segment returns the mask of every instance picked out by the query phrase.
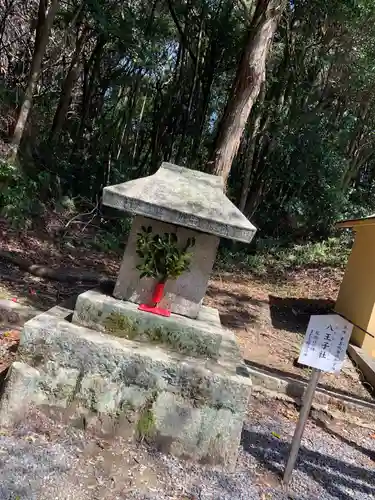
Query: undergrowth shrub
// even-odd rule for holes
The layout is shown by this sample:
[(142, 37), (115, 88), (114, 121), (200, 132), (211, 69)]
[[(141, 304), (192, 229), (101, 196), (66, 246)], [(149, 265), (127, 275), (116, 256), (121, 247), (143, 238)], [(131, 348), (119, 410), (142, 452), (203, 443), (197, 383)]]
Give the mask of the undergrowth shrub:
[(8, 163), (2, 162), (0, 165), (0, 215), (7, 218), (13, 227), (19, 229), (24, 228), (31, 225), (32, 219), (43, 212), (44, 207), (38, 195), (39, 190), (39, 186), (38, 182), (33, 180), (24, 178), (20, 173), (17, 167)]
[(220, 249), (216, 263), (216, 268), (220, 270), (234, 271), (240, 269), (251, 272), (256, 275), (264, 275), (268, 272), (281, 273), (290, 269), (305, 267), (330, 267), (343, 268), (346, 264), (352, 244), (353, 238), (350, 231), (345, 231), (341, 235), (332, 237), (325, 240), (314, 242), (310, 241), (303, 243), (283, 245), (274, 239), (258, 239), (250, 252), (243, 249), (240, 251), (232, 251), (225, 248)]

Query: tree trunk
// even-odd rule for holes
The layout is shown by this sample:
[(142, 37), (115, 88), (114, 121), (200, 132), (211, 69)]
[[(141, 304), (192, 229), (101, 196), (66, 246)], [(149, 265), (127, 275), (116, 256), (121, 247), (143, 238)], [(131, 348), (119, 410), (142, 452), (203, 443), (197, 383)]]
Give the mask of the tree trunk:
[[(258, 110), (252, 125), (251, 134), (249, 139), (250, 141), (250, 149), (248, 153), (248, 157), (245, 163), (245, 172), (242, 185), (239, 205), (239, 209), (243, 212), (245, 208), (249, 192), (252, 173), (253, 161), (255, 153), (256, 139), (259, 129), (261, 117), (261, 110)], [(263, 84), (262, 97), (262, 104), (264, 100), (264, 86)]]
[(70, 161), (71, 161), (79, 147), (82, 140), (86, 125), (87, 118), (89, 118), (91, 102), (94, 95), (100, 73), (101, 62), (104, 50), (107, 40), (105, 34), (100, 34), (97, 39), (94, 48), (88, 61), (84, 66), (83, 85), (82, 98), (80, 116), (80, 121), (76, 135), (76, 140), (74, 141), (70, 156)]
[(180, 144), (176, 156), (175, 160), (178, 165), (184, 149), (186, 139), (186, 134), (191, 117), (191, 113), (198, 80), (199, 69), (201, 62), (201, 55), (202, 41), (204, 18), (203, 8), (202, 10), (199, 32), (198, 36), (197, 51), (197, 55), (196, 60), (194, 66), (194, 75), (189, 97), (188, 104), (184, 119), (182, 126)]
[(219, 125), (213, 153), (210, 161), (209, 170), (216, 175), (222, 176), (226, 183), (234, 159), (237, 153), (246, 124), (252, 108), (259, 94), (262, 84), (265, 80), (266, 61), (270, 45), (278, 23), (284, 4), (284, 0), (258, 0), (255, 13), (248, 33), (244, 49), (238, 67), (236, 76), (229, 96), (224, 114)]
[(141, 126), (142, 126), (143, 117), (147, 99), (147, 94), (143, 97), (143, 101), (137, 126), (137, 130), (135, 138), (133, 152), (132, 160), (133, 166), (135, 161), (138, 144)]
[(75, 51), (73, 55), (69, 69), (63, 83), (59, 101), (54, 117), (49, 139), (52, 141), (58, 136), (64, 124), (65, 118), (69, 108), (74, 85), (79, 75), (79, 60), (87, 35), (87, 30), (84, 31), (77, 41)]
[(25, 94), (19, 113), (15, 127), (11, 144), (12, 150), (11, 159), (14, 160), (16, 158), (23, 135), (28, 116), (32, 106), (32, 100), (36, 85), (38, 81), (42, 62), (48, 42), (50, 33), (55, 15), (56, 15), (59, 4), (59, 0), (52, 0), (49, 8), (43, 17), (41, 14), (45, 8), (45, 0), (40, 0), (37, 29), (35, 41), (34, 50), (27, 88)]

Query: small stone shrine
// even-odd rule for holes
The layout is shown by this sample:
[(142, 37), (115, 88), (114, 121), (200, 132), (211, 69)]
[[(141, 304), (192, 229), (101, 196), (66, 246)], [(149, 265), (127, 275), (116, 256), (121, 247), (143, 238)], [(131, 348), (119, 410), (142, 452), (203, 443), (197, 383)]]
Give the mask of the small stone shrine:
[(104, 436), (124, 435), (147, 441), (165, 452), (199, 461), (234, 466), (251, 388), (251, 380), (241, 374), (242, 360), (234, 334), (221, 326), (218, 311), (202, 305), (220, 237), (246, 242), (250, 242), (256, 229), (225, 195), (221, 178), (164, 162), (155, 175), (104, 188), (103, 204), (135, 215), (113, 295), (108, 295), (99, 290), (90, 290), (79, 295), (73, 308), (55, 307), (27, 322), (23, 327), (18, 358), (8, 376), (0, 405), (0, 425), (11, 425), (24, 418), (36, 408), (73, 425), (80, 425)]

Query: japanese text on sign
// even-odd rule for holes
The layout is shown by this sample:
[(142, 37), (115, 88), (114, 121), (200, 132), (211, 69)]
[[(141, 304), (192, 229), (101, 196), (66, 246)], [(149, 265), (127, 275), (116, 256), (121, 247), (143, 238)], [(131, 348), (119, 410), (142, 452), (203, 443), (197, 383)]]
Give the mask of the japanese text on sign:
[(352, 331), (353, 325), (338, 315), (333, 314), (331, 315), (319, 315), (311, 316), (298, 362), (305, 365), (324, 371), (331, 372), (339, 372), (343, 364), (347, 348)]

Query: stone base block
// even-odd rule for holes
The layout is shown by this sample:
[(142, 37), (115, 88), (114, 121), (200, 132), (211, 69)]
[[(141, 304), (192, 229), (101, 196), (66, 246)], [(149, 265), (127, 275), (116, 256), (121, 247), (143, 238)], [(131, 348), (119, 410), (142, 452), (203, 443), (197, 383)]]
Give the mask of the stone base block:
[(103, 294), (98, 291), (92, 290), (81, 294), (77, 299), (73, 322), (96, 330), (108, 333), (117, 337), (149, 343), (154, 345), (161, 344), (165, 347), (189, 355), (217, 360), (221, 357), (221, 362), (228, 358), (234, 363), (240, 363), (240, 352), (234, 334), (221, 326), (218, 311), (208, 307), (202, 307), (197, 320), (173, 314), (169, 317), (163, 317), (139, 310), (136, 304), (119, 300)]
[(27, 412), (29, 405), (36, 400), (38, 391), (37, 387), (38, 383), (39, 372), (33, 368), (26, 364), (18, 362), (14, 362), (7, 375), (5, 383), (6, 389), (3, 394), (0, 401), (0, 426), (7, 426), (16, 423), (23, 418)]
[(129, 433), (140, 439), (154, 444), (163, 451), (194, 460), (231, 466), (235, 464), (243, 423), (251, 388), (251, 380), (235, 374), (239, 361), (237, 356), (224, 356), (222, 343), (216, 360), (184, 355), (157, 345), (120, 338), (75, 324), (62, 317), (65, 310), (65, 318), (70, 317), (73, 311), (65, 309), (59, 315), (45, 312), (26, 323), (22, 333), (19, 351), (19, 362), (14, 363), (5, 386), (0, 409), (0, 421), (5, 425), (10, 425), (17, 420), (25, 417), (29, 408), (36, 407), (63, 417), (72, 423), (97, 430), (106, 435)]

